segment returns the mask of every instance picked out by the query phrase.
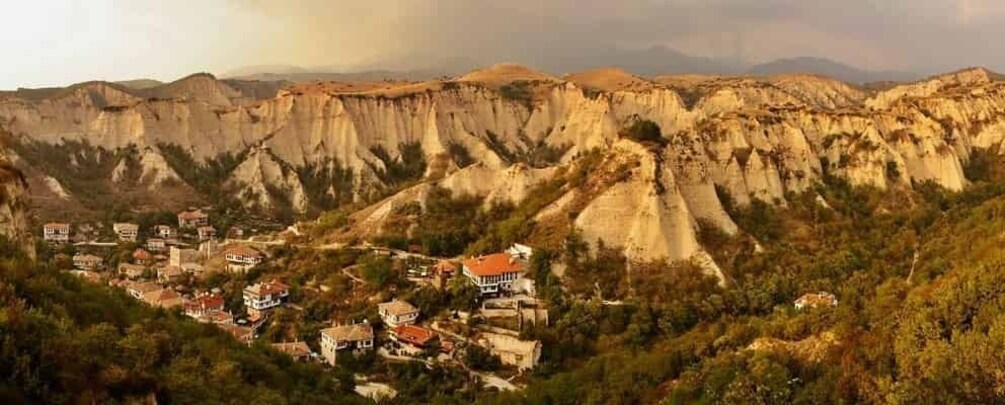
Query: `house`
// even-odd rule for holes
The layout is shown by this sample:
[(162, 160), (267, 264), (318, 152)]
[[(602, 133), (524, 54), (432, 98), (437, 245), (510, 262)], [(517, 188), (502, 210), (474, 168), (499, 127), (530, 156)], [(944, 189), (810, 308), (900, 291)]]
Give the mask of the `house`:
[(71, 273), (79, 277), (88, 282), (95, 284), (100, 284), (102, 279), (100, 274), (92, 271), (84, 270), (72, 270)]
[(243, 343), (250, 346), (252, 341), (254, 338), (254, 331), (252, 328), (243, 326), (225, 323), (217, 324), (217, 327), (229, 333)]
[(43, 225), (43, 240), (50, 243), (57, 244), (67, 243), (70, 240), (71, 226), (65, 223), (48, 223)]
[(824, 307), (833, 307), (838, 305), (838, 300), (836, 296), (828, 292), (820, 292), (818, 293), (809, 293), (805, 294), (793, 302), (796, 309)]
[(167, 249), (166, 240), (159, 238), (152, 238), (147, 240), (145, 245), (147, 250), (153, 252), (162, 252)]
[(74, 255), (72, 259), (74, 267), (80, 270), (93, 270), (97, 269), (101, 267), (103, 263), (103, 258), (90, 254), (79, 254)]
[(153, 255), (149, 252), (141, 248), (137, 248), (132, 255), (134, 263), (141, 265), (148, 265), (152, 263), (153, 259)]
[(164, 288), (148, 292), (142, 295), (142, 301), (151, 306), (163, 308), (175, 308), (182, 307), (186, 300), (177, 292), (171, 289)]
[(243, 300), (249, 314), (254, 317), (258, 317), (267, 311), (283, 304), (289, 295), (289, 287), (278, 281), (272, 280), (267, 282), (262, 282), (246, 287), (243, 291)]
[(221, 324), (234, 324), (234, 317), (231, 313), (221, 310), (210, 310), (195, 318), (198, 322), (202, 323)]
[(205, 270), (201, 264), (195, 263), (181, 263), (180, 269), (185, 273), (192, 274), (198, 276), (202, 274)]
[(205, 241), (216, 237), (216, 229), (211, 226), (201, 226), (196, 229), (199, 241)]
[(146, 270), (146, 266), (136, 264), (126, 263), (121, 263), (119, 266), (119, 273), (123, 275), (129, 279), (136, 279), (142, 277)]
[(537, 364), (541, 355), (541, 345), (539, 341), (525, 341), (515, 337), (507, 335), (494, 333), (483, 333), (479, 339), (478, 344), (487, 349), (490, 353), (499, 357), (503, 364), (515, 366), (521, 371), (534, 368)]
[(446, 260), (442, 260), (436, 264), (433, 268), (434, 274), (438, 275), (445, 278), (449, 278), (456, 274), (458, 270), (458, 266), (455, 262)]
[(389, 302), (378, 304), (378, 312), (386, 326), (393, 327), (404, 324), (411, 324), (415, 322), (419, 314), (419, 310), (408, 302), (398, 300), (394, 300)]
[(512, 283), (523, 274), (523, 264), (513, 256), (506, 253), (498, 253), (480, 257), (468, 259), (463, 262), (463, 274), (469, 278), (479, 289), (482, 295), (488, 295), (511, 290)]
[(374, 345), (374, 335), (372, 326), (366, 323), (355, 324), (336, 326), (322, 330), (320, 343), (322, 355), (327, 362), (332, 365), (336, 364), (337, 351), (346, 351), (357, 353), (372, 349)]
[(302, 342), (291, 342), (275, 343), (271, 344), (272, 348), (290, 356), (296, 360), (305, 360), (309, 358), (311, 354), (311, 351), (309, 347), (306, 343), (301, 341)]
[(184, 310), (186, 315), (194, 318), (198, 318), (204, 315), (210, 311), (223, 311), (225, 306), (225, 302), (222, 296), (215, 294), (202, 294), (185, 303)]
[(172, 239), (177, 238), (177, 232), (172, 226), (160, 224), (162, 225), (155, 225), (153, 234), (158, 237), (162, 239)]
[(264, 260), (264, 255), (260, 252), (248, 246), (239, 245), (229, 248), (224, 252), (226, 260), (228, 264), (228, 269), (233, 272), (245, 272), (250, 269), (259, 264)]
[(200, 210), (191, 210), (187, 211), (183, 211), (177, 215), (179, 228), (194, 229), (203, 226), (207, 226), (209, 223), (209, 216)]
[(180, 267), (186, 263), (194, 263), (198, 261), (200, 257), (199, 251), (192, 249), (182, 249), (171, 246), (169, 254), (169, 264), (175, 266)]
[(136, 241), (139, 231), (139, 227), (137, 224), (129, 223), (113, 223), (113, 230), (118, 236), (120, 240), (125, 241)]
[(152, 282), (128, 282), (123, 284), (128, 294), (130, 294), (134, 299), (142, 300), (144, 296), (148, 293), (162, 289), (162, 287)]
[(511, 247), (507, 249), (506, 253), (513, 257), (517, 258), (519, 260), (523, 260), (525, 261), (530, 259), (533, 253), (533, 248), (519, 243), (514, 243)]
[(425, 348), (433, 341), (438, 339), (438, 335), (435, 331), (416, 325), (399, 325), (389, 330), (390, 337), (394, 340), (401, 343), (410, 345), (419, 348)]
[(179, 281), (184, 274), (183, 270), (178, 266), (168, 265), (157, 270), (157, 278), (159, 282), (164, 283), (168, 283), (175, 282)]

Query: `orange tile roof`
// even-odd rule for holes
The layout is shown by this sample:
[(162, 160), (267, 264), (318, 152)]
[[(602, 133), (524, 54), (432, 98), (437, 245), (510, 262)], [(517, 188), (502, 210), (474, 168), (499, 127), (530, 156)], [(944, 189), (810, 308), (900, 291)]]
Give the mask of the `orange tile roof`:
[(70, 226), (69, 224), (65, 223), (48, 223), (42, 226), (45, 228), (51, 228), (56, 229), (69, 228)]
[(470, 259), (464, 261), (464, 266), (468, 268), (471, 273), (480, 276), (493, 276), (522, 271), (522, 264), (518, 261), (511, 259), (511, 256), (505, 253), (499, 253)]
[(414, 325), (400, 325), (390, 330), (399, 339), (407, 343), (419, 346), (423, 346), (438, 336), (436, 332), (429, 329)]

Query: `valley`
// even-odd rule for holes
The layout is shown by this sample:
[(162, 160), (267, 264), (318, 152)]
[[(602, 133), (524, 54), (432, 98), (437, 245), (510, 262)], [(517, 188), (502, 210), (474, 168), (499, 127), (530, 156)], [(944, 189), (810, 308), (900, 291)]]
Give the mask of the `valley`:
[[(981, 368), (1003, 366), (991, 353), (1000, 344), (1001, 246), (1005, 187), (1005, 84), (998, 74), (975, 67), (873, 91), (815, 75), (639, 77), (613, 68), (557, 76), (506, 63), (439, 80), (295, 83), (221, 79), (198, 73), (167, 84), (87, 82), (60, 89), (0, 93), (0, 234), (5, 252), (0, 297), (9, 303), (28, 292), (62, 297), (57, 304), (29, 301), (49, 318), (75, 325), (66, 333), (94, 334), (107, 327), (117, 349), (134, 350), (136, 325), (205, 341), (218, 350), (212, 361), (189, 349), (182, 360), (164, 354), (150, 360), (151, 376), (115, 376), (145, 359), (140, 355), (70, 365), (100, 370), (102, 381), (61, 387), (98, 402), (149, 396), (166, 402), (194, 400), (171, 392), (197, 392), (182, 363), (195, 356), (230, 386), (257, 383), (262, 396), (329, 402), (365, 400), (391, 403), (862, 403), (970, 400), (992, 402), (1002, 391)], [(87, 316), (73, 307), (71, 296), (87, 294), (120, 314), (112, 323)], [(33, 385), (29, 399), (54, 401), (55, 388)], [(29, 337), (28, 324), (0, 323)], [(32, 362), (12, 381), (30, 382)]]

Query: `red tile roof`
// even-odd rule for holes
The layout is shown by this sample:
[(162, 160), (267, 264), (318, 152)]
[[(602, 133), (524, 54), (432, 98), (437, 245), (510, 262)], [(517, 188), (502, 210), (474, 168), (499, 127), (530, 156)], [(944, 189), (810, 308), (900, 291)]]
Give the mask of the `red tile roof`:
[(225, 305), (223, 297), (215, 294), (207, 294), (195, 298), (192, 300), (186, 303), (185, 308), (186, 312), (200, 312), (212, 310), (223, 310)]
[(148, 261), (153, 259), (152, 255), (148, 252), (145, 250), (141, 248), (137, 248), (133, 253), (132, 257), (136, 260)]
[(391, 328), (391, 333), (403, 342), (418, 346), (423, 346), (437, 337), (437, 333), (429, 329), (414, 325), (400, 325), (392, 329)]
[(499, 253), (470, 259), (464, 261), (464, 266), (468, 268), (471, 273), (480, 276), (493, 276), (522, 271), (522, 264), (518, 261), (512, 259), (511, 256), (505, 253)]
[(43, 226), (44, 228), (55, 229), (65, 229), (70, 227), (70, 225), (66, 223), (48, 223)]

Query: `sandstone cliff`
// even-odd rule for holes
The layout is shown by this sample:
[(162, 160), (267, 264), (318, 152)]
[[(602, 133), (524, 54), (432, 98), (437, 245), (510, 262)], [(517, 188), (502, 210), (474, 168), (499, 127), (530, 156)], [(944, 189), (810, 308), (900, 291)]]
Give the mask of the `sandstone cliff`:
[[(830, 173), (854, 184), (880, 187), (910, 187), (913, 182), (930, 181), (956, 191), (968, 185), (962, 169), (974, 147), (1005, 150), (1005, 86), (984, 70), (967, 70), (871, 94), (838, 81), (815, 76), (746, 77), (668, 76), (646, 79), (615, 70), (605, 69), (555, 78), (516, 65), (498, 65), (450, 80), (415, 83), (315, 83), (292, 85), (268, 98), (200, 74), (141, 93), (102, 83), (86, 83), (38, 101), (10, 96), (0, 101), (0, 123), (14, 133), (15, 140), (47, 142), (78, 141), (109, 150), (134, 147), (152, 152), (144, 166), (173, 177), (157, 159), (166, 144), (176, 146), (199, 162), (209, 162), (226, 153), (243, 156), (224, 183), (252, 205), (268, 207), (282, 203), (302, 212), (316, 205), (317, 195), (346, 193), (357, 200), (397, 187), (385, 175), (406, 158), (403, 145), (419, 145), (428, 167), (423, 180), (435, 182), (452, 190), (519, 202), (534, 185), (552, 175), (548, 170), (573, 164), (590, 149), (639, 163), (625, 181), (609, 187), (569, 214), (587, 236), (624, 247), (633, 259), (686, 258), (700, 251), (693, 232), (700, 218), (731, 233), (737, 229), (723, 208), (715, 189), (726, 190), (741, 206), (756, 198), (784, 207), (786, 193), (804, 191)], [(641, 150), (618, 136), (628, 121), (650, 119), (659, 125), (668, 144), (659, 151)], [(352, 174), (349, 182), (327, 184), (321, 193), (302, 176), (304, 167), (336, 168)], [(390, 206), (421, 197), (427, 184), (421, 183), (364, 211), (366, 220), (378, 222)], [(556, 203), (576, 200), (571, 194)]]
[(0, 235), (4, 236), (19, 246), (31, 256), (34, 256), (34, 246), (29, 217), (29, 207), (28, 184), (20, 171), (11, 165), (4, 149), (0, 146)]

